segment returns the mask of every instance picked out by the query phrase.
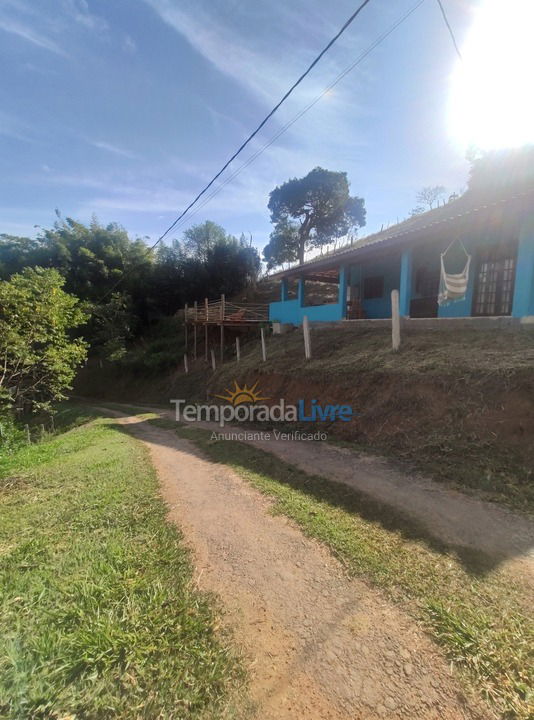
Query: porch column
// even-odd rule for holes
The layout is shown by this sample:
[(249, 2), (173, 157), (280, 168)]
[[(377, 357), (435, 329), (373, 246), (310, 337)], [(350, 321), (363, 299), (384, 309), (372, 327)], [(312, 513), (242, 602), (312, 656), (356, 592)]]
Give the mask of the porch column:
[(399, 304), (400, 316), (409, 317), (411, 296), (412, 294), (412, 250), (409, 248), (403, 251), (401, 257), (400, 277), (399, 296)]
[(345, 319), (347, 312), (347, 291), (349, 276), (348, 268), (345, 266), (341, 266), (339, 272), (338, 306), (339, 304), (341, 319)]
[(305, 277), (298, 277), (297, 295), (298, 303), (299, 307), (304, 307), (305, 303)]
[(534, 216), (531, 216), (522, 226), (519, 239), (516, 267), (516, 272), (512, 312), (512, 316), (520, 318), (525, 316), (534, 315)]
[(280, 301), (284, 302), (288, 300), (288, 286), (286, 277), (281, 279), (280, 290)]

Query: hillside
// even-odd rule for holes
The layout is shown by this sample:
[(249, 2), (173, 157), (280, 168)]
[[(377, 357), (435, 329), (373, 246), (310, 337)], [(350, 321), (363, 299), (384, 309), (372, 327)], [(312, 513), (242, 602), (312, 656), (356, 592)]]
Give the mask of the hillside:
[(532, 471), (534, 464), (534, 332), (528, 331), (413, 331), (404, 335), (401, 351), (394, 354), (390, 348), (390, 334), (387, 328), (360, 329), (354, 326), (312, 329), (313, 360), (305, 362), (301, 331), (267, 339), (267, 363), (261, 361), (259, 338), (251, 335), (243, 343), (241, 363), (237, 365), (231, 344), (227, 347), (227, 361), (214, 372), (200, 357), (185, 376), (179, 335), (168, 340), (175, 343), (176, 359), (174, 369), (150, 368), (151, 344), (144, 345), (144, 367), (140, 365), (140, 350), (137, 364), (128, 367), (88, 365), (78, 377), (77, 392), (83, 395), (127, 402), (168, 404), (170, 398), (207, 399), (231, 386), (234, 381), (251, 384), (258, 381), (263, 395), (292, 402), (300, 400), (351, 404), (357, 416), (350, 422), (330, 424), (326, 429), (330, 440), (350, 443), (362, 450), (383, 455), (437, 479), (518, 506), (534, 506)]

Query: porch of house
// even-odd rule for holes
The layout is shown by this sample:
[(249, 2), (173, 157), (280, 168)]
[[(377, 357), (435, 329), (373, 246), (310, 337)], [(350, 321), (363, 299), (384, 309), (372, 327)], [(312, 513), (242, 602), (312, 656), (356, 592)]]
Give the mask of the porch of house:
[[(504, 324), (485, 319), (494, 318), (512, 318), (534, 323), (534, 215), (517, 227), (503, 232), (503, 227), (484, 228), (482, 233), (449, 232), (440, 236), (405, 240), (400, 247), (365, 247), (341, 253), (339, 258), (319, 259), (284, 273), (280, 280), (280, 300), (269, 305), (269, 321), (300, 325), (305, 315), (313, 323), (391, 319), (391, 290), (398, 289), (401, 316), (416, 320), (479, 319), (478, 326), (498, 327)], [(466, 251), (472, 256), (467, 290), (464, 299), (439, 306), (440, 256), (456, 237), (461, 239)], [(307, 299), (307, 281), (333, 284), (336, 288), (333, 302), (314, 304)], [(466, 256), (461, 244), (455, 242), (446, 256), (446, 272), (460, 273), (466, 263)], [(288, 281), (297, 279), (294, 297), (290, 297)]]

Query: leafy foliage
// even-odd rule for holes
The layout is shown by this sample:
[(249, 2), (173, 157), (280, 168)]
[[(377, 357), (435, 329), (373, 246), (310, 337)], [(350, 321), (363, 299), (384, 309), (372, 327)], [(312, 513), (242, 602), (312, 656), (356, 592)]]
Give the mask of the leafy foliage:
[(0, 277), (6, 280), (26, 267), (54, 268), (61, 275), (65, 290), (83, 300), (90, 318), (83, 332), (95, 353), (109, 360), (117, 360), (124, 356), (127, 345), (159, 318), (172, 315), (187, 302), (239, 293), (249, 284), (254, 283), (260, 270), (260, 260), (256, 249), (247, 244), (243, 236), (239, 240), (211, 221), (194, 226), (185, 232), (183, 242), (175, 240), (152, 251), (141, 238), (131, 239), (123, 228), (116, 224), (102, 225), (95, 219), (87, 226), (70, 218), (63, 219), (59, 216), (53, 228), (42, 232), (36, 240), (6, 235), (0, 236)]
[(505, 190), (524, 191), (534, 189), (534, 145), (528, 145), (521, 147), (490, 151), (477, 155), (473, 154), (469, 157), (471, 164), (468, 186), (468, 192), (490, 196), (495, 193)]
[(184, 247), (188, 255), (202, 261), (206, 261), (209, 253), (216, 245), (225, 243), (231, 236), (227, 236), (225, 230), (219, 225), (211, 221), (207, 221), (203, 223), (195, 225), (184, 231)]
[(310, 247), (320, 247), (348, 234), (351, 229), (364, 226), (366, 213), (363, 198), (349, 196), (349, 185), (346, 172), (334, 172), (317, 167), (302, 178), (293, 178), (271, 192), (268, 206), (271, 213), (271, 220), (275, 226), (269, 243), (264, 250), (264, 258), (270, 268), (288, 261), (298, 260), (302, 264), (306, 250)]
[(0, 409), (31, 402), (37, 407), (46, 407), (49, 402), (63, 398), (65, 389), (69, 388), (77, 367), (86, 356), (86, 343), (80, 339), (71, 339), (68, 332), (84, 323), (86, 318), (78, 299), (62, 290), (66, 280), (56, 270), (39, 268), (26, 268), (22, 273), (13, 275), (9, 281), (0, 281)]

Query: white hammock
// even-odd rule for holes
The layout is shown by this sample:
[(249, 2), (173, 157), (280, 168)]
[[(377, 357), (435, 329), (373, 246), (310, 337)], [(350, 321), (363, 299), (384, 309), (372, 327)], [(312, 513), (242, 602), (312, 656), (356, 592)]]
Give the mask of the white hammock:
[[(469, 272), (471, 260), (471, 255), (468, 254), (461, 240), (453, 240), (444, 252), (440, 257), (441, 263), (440, 284), (438, 298), (438, 304), (441, 305), (451, 302), (464, 299), (466, 294), (469, 280)], [(460, 244), (467, 258), (465, 267), (461, 273), (454, 274), (445, 272), (444, 258), (452, 246), (456, 241)]]

